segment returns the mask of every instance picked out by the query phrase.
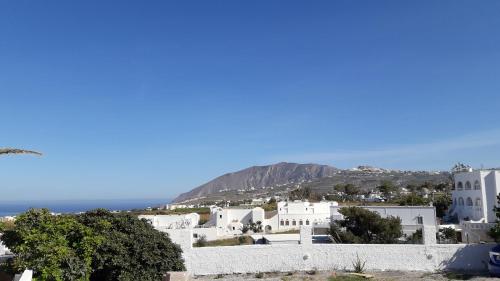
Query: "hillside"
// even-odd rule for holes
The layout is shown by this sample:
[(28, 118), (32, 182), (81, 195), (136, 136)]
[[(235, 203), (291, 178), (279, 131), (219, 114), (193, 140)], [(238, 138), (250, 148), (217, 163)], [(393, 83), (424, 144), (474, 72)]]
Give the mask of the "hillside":
[(283, 162), (278, 164), (263, 166), (255, 166), (232, 173), (225, 174), (190, 191), (182, 194), (173, 201), (180, 202), (192, 199), (204, 197), (222, 192), (244, 190), (261, 189), (265, 187), (272, 187), (282, 185), (306, 182), (330, 176), (332, 176), (339, 171), (337, 168), (325, 165), (288, 163)]

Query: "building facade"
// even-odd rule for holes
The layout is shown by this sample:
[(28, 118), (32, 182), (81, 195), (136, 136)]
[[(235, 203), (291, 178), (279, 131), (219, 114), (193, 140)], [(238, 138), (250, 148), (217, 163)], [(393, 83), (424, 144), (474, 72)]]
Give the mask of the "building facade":
[(486, 223), (494, 223), (496, 219), (494, 208), (497, 204), (497, 195), (500, 191), (500, 171), (496, 170), (470, 170), (460, 172), (454, 174), (454, 185), (452, 191), (452, 206), (450, 209), (450, 215), (456, 215), (459, 221), (470, 221)]
[(334, 201), (325, 201), (312, 203), (305, 201), (292, 201), (290, 202), (282, 201), (277, 204), (278, 214), (278, 230), (299, 229), (303, 225), (314, 225), (328, 223), (331, 217), (330, 210), (331, 207), (338, 206), (338, 203)]

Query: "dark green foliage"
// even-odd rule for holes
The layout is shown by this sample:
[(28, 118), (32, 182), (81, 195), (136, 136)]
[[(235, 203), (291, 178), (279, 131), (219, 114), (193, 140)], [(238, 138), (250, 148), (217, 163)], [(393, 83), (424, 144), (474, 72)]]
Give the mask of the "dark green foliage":
[(449, 207), (452, 203), (452, 198), (447, 193), (446, 195), (438, 196), (435, 197), (433, 203), (433, 205), (436, 209), (436, 216), (439, 218), (443, 218), (446, 214)]
[[(495, 206), (494, 209), (493, 209), (496, 215), (497, 220), (496, 225), (492, 228), (490, 229), (489, 234), (496, 242), (500, 242), (500, 207)], [(498, 194), (497, 197), (497, 205), (500, 205), (500, 194)]]
[(428, 200), (420, 196), (415, 193), (412, 193), (402, 197), (398, 200), (399, 205), (402, 206), (419, 206), (428, 205)]
[(172, 243), (166, 234), (156, 231), (147, 221), (138, 219), (128, 214), (114, 214), (104, 210), (95, 210), (79, 216), (79, 221), (83, 224), (92, 228), (100, 235), (104, 237), (103, 241), (94, 253), (92, 264), (94, 271), (91, 276), (91, 280), (142, 280), (146, 281), (161, 280), (164, 273), (168, 271), (180, 271), (184, 270), (183, 260), (181, 256), (182, 251), (178, 245)]
[(378, 214), (362, 208), (354, 207), (346, 207), (339, 210), (340, 213), (344, 216), (344, 220), (331, 223), (330, 230), (330, 234), (341, 243), (367, 243), (380, 244), (397, 243), (398, 238), (402, 237), (402, 230), (401, 221), (399, 218), (391, 217), (383, 218)]
[(412, 233), (412, 235), (408, 237), (406, 241), (409, 243), (414, 244), (422, 244), (423, 242), (423, 234), (422, 229), (419, 229)]
[(380, 183), (382, 184), (377, 187), (377, 188), (384, 196), (384, 197), (388, 199), (391, 198), (392, 194), (397, 190), (397, 188), (393, 183), (392, 181), (385, 180)]
[(5, 231), (2, 240), (16, 255), (10, 269), (15, 272), (20, 272), (26, 268), (33, 269), (35, 277), (41, 280), (89, 280), (92, 269), (91, 265), (93, 252), (103, 240), (101, 236), (97, 235), (91, 228), (79, 223), (75, 216), (64, 215), (58, 216), (52, 216), (47, 209), (37, 210), (32, 209), (17, 218), (14, 229)]
[(438, 237), (442, 242), (447, 243), (457, 243), (457, 234), (456, 230), (450, 227), (446, 227), (439, 230), (438, 235)]
[(54, 216), (45, 210), (31, 210), (19, 216), (13, 229), (5, 231), (2, 240), (16, 255), (10, 269), (17, 273), (27, 268), (34, 269), (34, 276), (39, 280), (55, 281), (70, 280), (84, 281), (89, 280), (96, 281), (107, 280), (111, 281), (146, 280), (162, 280), (162, 275), (168, 271), (184, 270), (181, 249), (170, 241), (167, 235), (157, 231), (147, 222), (128, 214), (114, 214), (104, 210), (96, 210), (80, 215), (66, 215)]

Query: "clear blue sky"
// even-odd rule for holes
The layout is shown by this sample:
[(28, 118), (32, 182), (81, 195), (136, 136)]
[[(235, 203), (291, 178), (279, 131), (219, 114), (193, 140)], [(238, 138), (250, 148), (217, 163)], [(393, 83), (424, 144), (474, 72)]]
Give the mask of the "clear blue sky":
[(172, 197), (224, 173), (255, 165), (284, 161), (324, 163), (347, 169), (362, 164), (401, 169), (447, 170), (457, 161), (489, 167), (500, 165), (500, 1), (338, 1), (0, 1), (0, 146), (41, 150), (44, 157), (21, 156), (0, 158), (0, 199), (141, 198)]

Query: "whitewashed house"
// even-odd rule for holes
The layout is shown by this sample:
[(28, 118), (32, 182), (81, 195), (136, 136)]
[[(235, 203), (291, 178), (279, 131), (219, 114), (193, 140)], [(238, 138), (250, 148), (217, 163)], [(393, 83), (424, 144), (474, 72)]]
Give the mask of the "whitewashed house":
[(330, 208), (334, 206), (338, 206), (338, 203), (334, 201), (325, 201), (313, 203), (301, 201), (288, 202), (282, 201), (277, 203), (278, 213), (278, 230), (298, 229), (303, 225), (311, 225), (328, 223), (330, 220)]
[(449, 211), (449, 216), (456, 216), (460, 222), (458, 228), (462, 234), (462, 241), (469, 242), (492, 241), (486, 232), (492, 227), (496, 221), (496, 216), (493, 208), (498, 205), (496, 196), (500, 193), (500, 170), (485, 170), (487, 169), (475, 170), (468, 167), (454, 173), (454, 185), (452, 188), (452, 205)]

